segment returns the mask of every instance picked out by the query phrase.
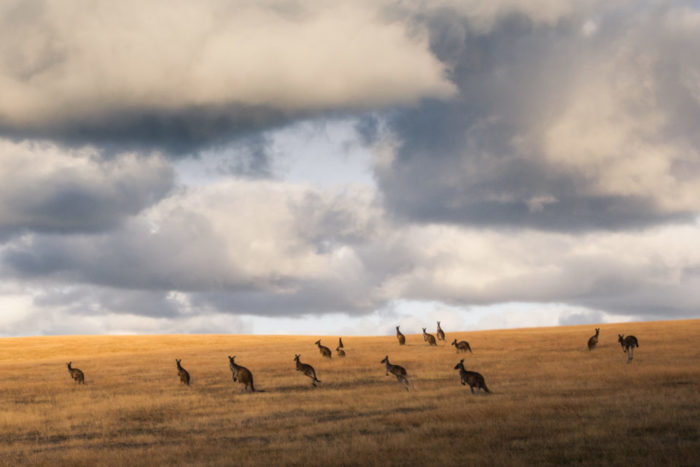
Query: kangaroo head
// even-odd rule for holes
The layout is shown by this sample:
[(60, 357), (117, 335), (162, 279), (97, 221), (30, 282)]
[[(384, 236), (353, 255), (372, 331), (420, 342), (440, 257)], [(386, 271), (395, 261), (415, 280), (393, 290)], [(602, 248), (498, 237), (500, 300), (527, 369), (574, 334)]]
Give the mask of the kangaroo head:
[(336, 346), (336, 351), (339, 351), (340, 349), (339, 345), (337, 348)]
[(399, 331), (399, 326), (396, 326), (396, 330)]
[(236, 357), (237, 356), (230, 356), (228, 357), (231, 363), (234, 363), (234, 361)]
[(380, 362), (381, 363), (388, 363), (388, 355)]
[(320, 339), (315, 342), (316, 345), (320, 345), (321, 344), (321, 340)]
[(425, 332), (426, 334), (426, 328), (422, 328), (424, 334)]
[(70, 371), (71, 367), (72, 362), (68, 362), (67, 365), (67, 366)]
[(622, 343), (624, 339), (624, 335), (620, 334), (618, 334), (618, 342)]
[(599, 328), (596, 328), (595, 331), (596, 331), (596, 335), (600, 334), (599, 333)]
[(464, 367), (463, 366), (464, 359), (461, 359), (459, 363), (453, 368), (456, 370)]
[(294, 360), (298, 362), (300, 357), (300, 354), (295, 354)]
[(455, 338), (452, 343), (452, 345), (456, 346), (457, 345), (457, 341)]

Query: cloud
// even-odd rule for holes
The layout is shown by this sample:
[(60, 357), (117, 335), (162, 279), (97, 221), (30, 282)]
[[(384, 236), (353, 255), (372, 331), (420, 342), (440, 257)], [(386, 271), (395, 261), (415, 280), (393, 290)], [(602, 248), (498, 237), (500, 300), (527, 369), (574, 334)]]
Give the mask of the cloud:
[[(700, 63), (693, 51), (700, 38), (700, 11), (684, 5), (622, 3), (593, 10), (568, 2), (542, 2), (544, 13), (502, 2), (482, 15), (447, 7), (425, 10), (421, 19), (429, 30), (432, 51), (451, 69), (450, 78), (460, 91), (453, 99), (421, 101), (420, 105), (385, 113), (383, 136), (365, 123), (361, 135), (366, 140), (368, 129), (378, 150), (376, 174), (387, 208), (408, 221), (508, 227), (517, 226), (560, 231), (633, 228), (692, 219), (700, 209), (700, 138), (694, 128), (700, 116), (698, 85)], [(557, 9), (555, 3), (569, 6)]]
[(102, 159), (97, 151), (91, 148), (68, 150), (46, 142), (16, 142), (0, 139), (0, 204), (3, 208), (0, 212), (0, 239), (23, 232), (65, 233), (106, 231), (119, 225), (127, 218), (136, 214), (166, 195), (173, 186), (174, 176), (172, 169), (161, 157), (130, 154), (121, 154), (109, 159)]
[(0, 14), (0, 132), (10, 135), (51, 138), (72, 143), (94, 142), (121, 147), (136, 145), (184, 153), (205, 145), (223, 144), (236, 135), (247, 134), (297, 118), (336, 110), (363, 109), (415, 103), (425, 97), (448, 97), (455, 89), (445, 77), (445, 67), (430, 53), (425, 32), (382, 15), (382, 5), (371, 2), (345, 2), (331, 5), (313, 0), (295, 2), (210, 0), (201, 2), (92, 2), (89, 6), (78, 3), (63, 5), (41, 2), (3, 2)]
[(692, 317), (700, 304), (700, 300), (694, 291), (700, 283), (698, 268), (700, 256), (693, 248), (694, 239), (700, 234), (700, 223), (690, 225), (658, 227), (641, 231), (609, 233), (605, 231), (580, 235), (521, 230), (516, 237), (507, 231), (466, 229), (453, 226), (414, 227), (405, 231), (398, 254), (405, 264), (383, 283), (384, 295), (412, 300), (430, 300), (457, 305), (487, 305), (511, 302), (560, 303), (625, 315), (650, 317), (675, 316)]
[[(330, 5), (310, 0), (296, 2), (209, 0), (205, 2), (55, 4), (43, 2), (3, 2), (0, 11), (0, 307), (11, 309), (1, 323), (22, 333), (44, 317), (37, 333), (88, 332), (251, 330), (258, 321), (325, 315), (324, 322), (346, 314), (364, 330), (385, 319), (418, 321), (446, 314), (448, 322), (487, 327), (693, 316), (697, 313), (700, 261), (695, 243), (700, 233), (700, 78), (700, 13), (693, 2), (472, 1), (361, 1)], [(372, 175), (363, 170), (369, 156)]]
[(507, 231), (448, 225), (396, 225), (375, 200), (371, 190), (319, 191), (307, 186), (260, 180), (226, 180), (200, 188), (178, 191), (108, 233), (88, 235), (25, 235), (8, 243), (0, 251), (0, 270), (5, 280), (33, 283), (35, 304), (40, 307), (122, 313), (156, 317), (176, 317), (190, 309), (202, 313), (267, 316), (297, 316), (338, 312), (358, 317), (402, 300), (442, 303), (458, 307), (516, 302), (557, 303), (624, 316), (655, 318), (692, 316), (700, 305), (696, 291), (700, 283), (700, 256), (693, 246), (700, 233), (700, 224), (672, 225), (627, 232), (560, 233), (535, 230)]
[[(0, 297), (0, 306), (4, 311), (0, 317), (0, 336), (11, 336), (97, 334), (157, 334), (216, 333), (228, 332), (235, 333), (247, 333), (253, 330), (249, 320), (232, 314), (217, 313), (216, 310), (193, 307), (175, 293), (164, 295), (158, 293), (118, 290), (95, 287), (50, 287), (35, 294), (16, 286), (9, 290), (4, 290)], [(154, 312), (153, 307), (162, 311), (168, 308), (168, 312)]]
[(366, 309), (377, 304), (367, 292), (372, 275), (365, 273), (353, 247), (372, 235), (377, 214), (373, 212), (371, 195), (361, 190), (351, 196), (322, 194), (307, 187), (267, 181), (226, 180), (203, 188), (184, 190), (174, 194), (105, 235), (28, 235), (7, 245), (0, 255), (0, 262), (12, 274), (27, 280), (43, 280), (137, 290), (193, 292), (202, 294), (198, 300), (215, 302), (222, 291), (229, 295), (230, 311), (239, 313), (261, 311), (274, 304), (272, 313), (312, 306), (316, 311), (336, 307), (343, 310)]

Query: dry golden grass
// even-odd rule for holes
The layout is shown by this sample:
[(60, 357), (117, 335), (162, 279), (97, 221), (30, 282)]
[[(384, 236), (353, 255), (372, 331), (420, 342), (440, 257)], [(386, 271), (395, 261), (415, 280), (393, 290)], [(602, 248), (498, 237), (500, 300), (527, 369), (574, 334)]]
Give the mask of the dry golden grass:
[[(598, 347), (590, 353), (585, 345), (597, 326), (585, 326), (478, 332), (447, 332), (447, 340), (468, 339), (475, 353), (457, 354), (449, 343), (430, 348), (419, 334), (407, 336), (407, 346), (399, 347), (394, 337), (344, 337), (346, 359), (323, 360), (314, 343), (316, 336), (97, 336), (14, 338), (0, 340), (0, 464), (146, 465), (161, 464), (227, 465), (237, 464), (464, 465), (578, 464), (583, 465), (697, 465), (700, 459), (700, 320), (682, 321), (602, 325)], [(459, 373), (452, 368), (463, 357), (467, 368), (483, 373), (492, 395), (473, 395), (459, 383)], [(237, 355), (236, 362), (252, 370), (259, 393), (243, 393), (241, 385), (232, 382), (227, 355)], [(414, 389), (407, 393), (379, 362), (388, 353), (392, 362), (405, 367)], [(629, 365), (617, 341), (617, 333), (635, 334), (641, 343)], [(322, 386), (314, 390), (308, 378), (295, 371), (294, 354), (315, 367)], [(86, 385), (75, 385), (64, 364), (68, 361), (85, 372)], [(175, 364), (176, 356), (193, 377), (190, 388), (180, 384)], [(337, 337), (324, 337), (322, 343), (335, 348)]]

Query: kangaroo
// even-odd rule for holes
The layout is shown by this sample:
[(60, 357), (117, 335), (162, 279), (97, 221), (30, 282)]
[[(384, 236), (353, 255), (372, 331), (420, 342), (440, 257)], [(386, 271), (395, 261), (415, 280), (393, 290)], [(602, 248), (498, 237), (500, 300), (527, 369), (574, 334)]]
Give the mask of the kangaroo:
[(424, 341), (428, 343), (432, 346), (436, 346), (437, 345), (436, 340), (434, 336), (426, 332), (426, 328), (421, 328), (423, 329), (423, 333)]
[(400, 332), (399, 327), (400, 326), (396, 326), (396, 335), (400, 346), (401, 345), (405, 345), (405, 340), (406, 342), (405, 336)]
[(322, 345), (321, 346), (321, 341), (320, 339), (314, 343), (317, 345), (322, 356), (330, 359), (332, 358), (332, 354), (330, 349), (329, 348)]
[(317, 379), (316, 374), (314, 368), (310, 365), (300, 362), (300, 355), (296, 353), (294, 360), (296, 363), (296, 370), (304, 373), (308, 377), (312, 380), (312, 386), (315, 387), (318, 385), (315, 383), (321, 383), (321, 381)]
[(190, 382), (190, 376), (188, 372), (181, 365), (181, 359), (176, 359), (176, 363), (178, 371), (178, 374), (181, 382), (189, 386)]
[(344, 351), (340, 346), (336, 348), (337, 356), (341, 358), (344, 358), (346, 355), (345, 351)]
[(472, 353), (472, 351), (468, 342), (466, 341), (460, 341), (458, 342), (455, 338), (452, 343), (456, 348), (456, 353), (470, 351), (468, 352)]
[(629, 363), (633, 358), (634, 347), (639, 347), (638, 341), (636, 337), (632, 335), (625, 337), (622, 335), (618, 335), (618, 341), (625, 352), (628, 353), (628, 358), (627, 362)]
[(590, 351), (597, 345), (599, 336), (599, 328), (595, 328), (595, 335), (590, 337), (587, 344), (588, 348), (589, 352)]
[(344, 348), (343, 342), (342, 341), (342, 337), (339, 337), (339, 341), (338, 348)]
[(459, 370), (461, 379), (461, 384), (470, 386), (471, 393), (474, 393), (474, 387), (476, 387), (479, 391), (483, 388), (486, 393), (490, 393), (490, 392), (486, 385), (483, 377), (480, 373), (466, 370), (463, 365), (464, 359), (462, 359), (454, 368), (455, 370)]
[(394, 365), (389, 362), (388, 355), (386, 355), (384, 359), (379, 363), (384, 363), (386, 367), (386, 375), (388, 376), (390, 373), (396, 376), (397, 380), (404, 385), (407, 391), (409, 390), (409, 382), (406, 377), (406, 371), (404, 367), (398, 365)]
[(255, 392), (253, 381), (253, 376), (251, 372), (246, 368), (235, 363), (235, 356), (228, 356), (230, 369), (232, 373), (233, 381), (235, 382), (237, 381), (244, 385), (244, 390), (247, 390), (250, 385), (250, 392)]
[(72, 362), (68, 362), (67, 365), (68, 370), (72, 379), (78, 384), (85, 384), (84, 379), (84, 374), (80, 369), (76, 368), (72, 368)]
[(440, 321), (437, 321), (437, 333), (436, 331), (437, 336), (437, 340), (444, 341), (445, 341), (445, 334), (443, 330), (441, 329), (440, 325)]

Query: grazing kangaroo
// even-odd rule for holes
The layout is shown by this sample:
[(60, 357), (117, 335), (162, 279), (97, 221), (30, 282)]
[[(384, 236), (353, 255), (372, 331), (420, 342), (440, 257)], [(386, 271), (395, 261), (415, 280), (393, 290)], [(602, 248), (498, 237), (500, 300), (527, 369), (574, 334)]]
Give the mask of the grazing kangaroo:
[(344, 348), (343, 342), (342, 341), (342, 337), (339, 337), (339, 341), (338, 348)]
[(452, 343), (456, 348), (456, 353), (470, 351), (468, 352), (472, 353), (472, 351), (468, 342), (466, 341), (460, 341), (458, 342), (455, 338)]
[(428, 343), (432, 346), (436, 346), (437, 345), (436, 340), (434, 336), (426, 332), (426, 328), (421, 328), (423, 329), (423, 333), (424, 341)]
[(296, 363), (296, 370), (301, 372), (312, 380), (312, 386), (315, 387), (318, 385), (315, 383), (321, 383), (321, 381), (317, 379), (316, 374), (314, 369), (311, 365), (300, 362), (300, 355), (296, 353), (294, 360)]
[(406, 377), (406, 371), (403, 367), (398, 365), (394, 365), (390, 363), (387, 355), (380, 363), (384, 363), (386, 367), (386, 375), (388, 376), (390, 373), (396, 376), (397, 380), (403, 384), (404, 384), (407, 391), (409, 390), (409, 382)]
[(84, 381), (84, 374), (80, 369), (76, 368), (72, 368), (72, 362), (68, 362), (67, 365), (68, 370), (72, 379), (78, 384), (85, 384)]
[(343, 358), (347, 355), (346, 354), (344, 350), (343, 350), (340, 346), (336, 348), (336, 350), (338, 357)]
[(472, 393), (474, 393), (474, 387), (476, 387), (479, 391), (483, 388), (486, 393), (490, 393), (490, 392), (486, 385), (483, 377), (480, 373), (466, 370), (463, 365), (464, 359), (463, 359), (453, 368), (460, 371), (461, 383), (463, 385), (469, 385)]
[(636, 337), (632, 335), (625, 337), (622, 335), (618, 335), (618, 341), (623, 349), (628, 355), (628, 364), (633, 358), (634, 347), (639, 347), (638, 341)]
[(255, 392), (253, 381), (253, 376), (251, 372), (246, 368), (235, 363), (235, 356), (228, 356), (230, 369), (232, 373), (233, 380), (234, 382), (238, 381), (245, 386), (244, 388), (246, 391), (250, 385), (250, 392)]
[(322, 345), (321, 346), (321, 341), (320, 339), (314, 343), (317, 345), (322, 356), (330, 359), (332, 358), (332, 354), (330, 349), (329, 348)]
[(590, 351), (597, 345), (599, 336), (599, 328), (595, 328), (595, 335), (590, 337), (587, 344), (588, 348), (589, 352)]
[(184, 369), (181, 365), (181, 359), (176, 359), (176, 363), (178, 371), (178, 375), (180, 379), (181, 382), (189, 386), (190, 382), (190, 376), (187, 370)]
[(441, 329), (440, 325), (440, 321), (437, 321), (437, 333), (436, 331), (437, 336), (437, 340), (444, 341), (445, 341), (445, 334), (443, 330)]
[(400, 346), (401, 345), (405, 345), (405, 340), (406, 342), (405, 336), (400, 332), (399, 327), (400, 326), (396, 326), (396, 335)]

